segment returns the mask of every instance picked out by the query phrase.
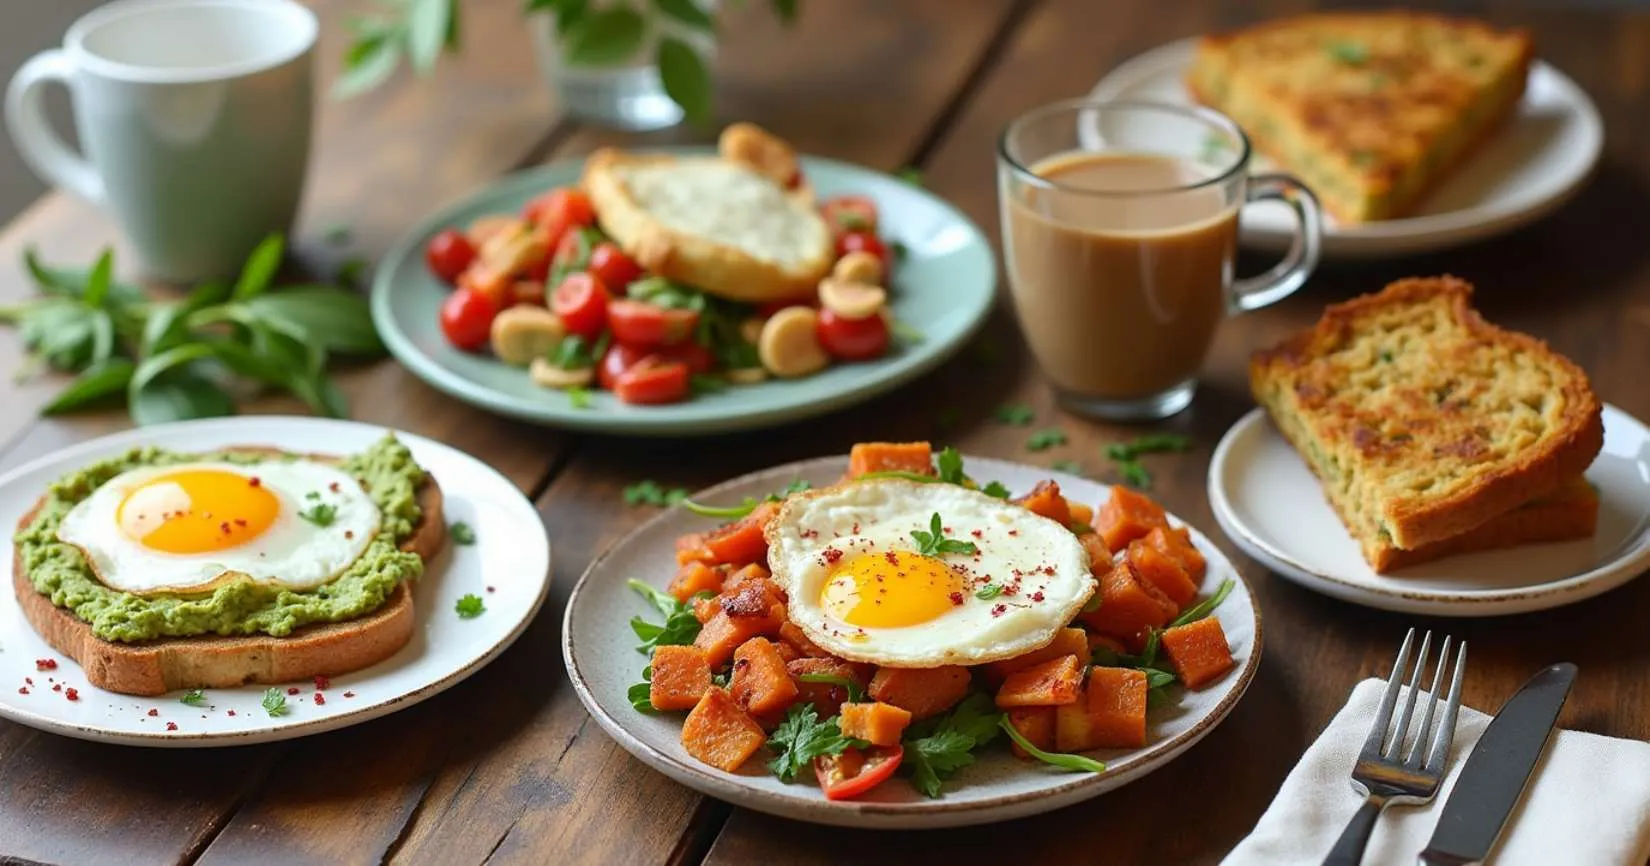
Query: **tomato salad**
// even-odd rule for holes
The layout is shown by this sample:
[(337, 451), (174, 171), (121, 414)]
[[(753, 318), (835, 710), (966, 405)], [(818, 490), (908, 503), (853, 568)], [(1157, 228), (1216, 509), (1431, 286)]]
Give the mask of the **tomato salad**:
[(828, 800), (858, 798), (899, 774), (930, 798), (940, 796), (946, 777), (975, 760), (974, 753), (1003, 735), (1017, 757), (1075, 771), (1103, 772), (1103, 764), (1077, 752), (1146, 746), (1148, 709), (1174, 699), (1173, 687), (1200, 689), (1222, 679), (1236, 664), (1215, 611), (1233, 587), (1227, 579), (1207, 597), (1200, 592), (1207, 565), (1185, 529), (1172, 527), (1157, 502), (1120, 486), (1097, 508), (1068, 499), (1050, 479), (1018, 499), (997, 482), (981, 487), (963, 472), (962, 458), (950, 447), (937, 454), (924, 442), (856, 444), (842, 485), (883, 477), (970, 487), (1068, 527), (1082, 544), (1099, 587), (1086, 606), (1041, 649), (981, 665), (905, 668), (843, 660), (817, 645), (787, 613), (788, 596), (769, 571), (768, 529), (786, 498), (809, 487), (800, 480), (766, 498), (721, 508), (683, 502), (697, 514), (734, 519), (719, 528), (682, 537), (677, 544), (678, 570), (664, 592), (636, 579), (629, 582), (665, 619), (658, 623), (637, 615), (630, 624), (650, 662), (627, 697), (641, 713), (687, 711), (680, 736), (686, 753), (717, 769), (733, 773), (764, 752), (769, 770), (786, 783), (809, 770)]
[(451, 345), (466, 352), (490, 351), (504, 363), (525, 367), (536, 385), (568, 391), (575, 405), (587, 405), (591, 386), (612, 392), (628, 404), (664, 404), (685, 400), (694, 394), (767, 379), (810, 374), (831, 363), (877, 360), (891, 350), (894, 327), (883, 286), (898, 251), (877, 235), (877, 208), (867, 196), (840, 196), (823, 202), (821, 212), (835, 233), (838, 260), (815, 297), (791, 303), (756, 306), (718, 298), (648, 272), (601, 232), (590, 198), (576, 186), (552, 190), (531, 200), (518, 215), (485, 215), (462, 231), (451, 227), (436, 234), (425, 247), (428, 270), (455, 288), (440, 307), (440, 328)]

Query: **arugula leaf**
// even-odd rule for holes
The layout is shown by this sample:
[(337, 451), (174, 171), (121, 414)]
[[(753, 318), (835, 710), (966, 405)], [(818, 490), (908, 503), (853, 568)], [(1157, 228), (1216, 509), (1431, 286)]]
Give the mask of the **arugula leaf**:
[(1034, 419), (1034, 410), (1030, 406), (1023, 403), (1010, 403), (999, 406), (994, 412), (994, 418), (1000, 423), (1013, 426), (1028, 426)]
[(485, 607), (482, 598), (474, 594), (466, 594), (457, 600), (455, 604), (455, 610), (461, 618), (470, 619), (478, 616), (485, 612)]
[(454, 543), (467, 546), (475, 544), (476, 538), (475, 531), (467, 522), (459, 521), (449, 525), (449, 533)]
[(651, 702), (651, 684), (652, 668), (649, 664), (642, 670), (642, 682), (630, 686), (627, 692), (627, 699), (631, 702), (634, 709), (640, 712), (651, 713), (656, 712)]
[(1010, 490), (1004, 485), (997, 481), (992, 481), (980, 490), (986, 495), (1001, 499), (1007, 499), (1011, 494)]
[(1033, 451), (1042, 451), (1054, 446), (1063, 445), (1068, 441), (1065, 433), (1059, 428), (1046, 428), (1031, 434), (1026, 443), (1026, 449)]
[(286, 695), (278, 686), (267, 689), (262, 698), (261, 703), (268, 716), (275, 717), (286, 715), (289, 711), (286, 701)]
[(918, 543), (918, 553), (927, 556), (938, 556), (952, 553), (971, 556), (979, 552), (977, 546), (971, 542), (945, 538), (941, 517), (938, 512), (934, 512), (931, 519), (930, 531), (924, 532), (920, 530), (912, 531), (911, 535)]
[(685, 488), (664, 488), (651, 480), (644, 480), (635, 484), (625, 487), (622, 492), (623, 503), (630, 506), (645, 505), (665, 507), (680, 503), (686, 500), (688, 492)]
[(864, 699), (864, 690), (857, 682), (850, 678), (833, 674), (817, 672), (811, 672), (798, 675), (797, 679), (803, 682), (833, 685), (844, 689), (850, 703), (858, 703)]
[(1102, 773), (1106, 769), (1103, 763), (1080, 755), (1065, 753), (1052, 753), (1041, 750), (1020, 734), (1005, 715), (1000, 718), (999, 724), (1002, 730), (1029, 755), (1045, 763), (1072, 771)]
[(996, 709), (990, 696), (975, 692), (963, 700), (947, 715), (911, 729), (903, 742), (904, 758), (902, 768), (909, 766), (915, 787), (930, 798), (939, 798), (945, 778), (957, 770), (975, 762), (974, 751), (990, 742), (998, 731), (1003, 714)]
[(691, 602), (700, 598), (712, 597), (713, 593), (703, 592), (692, 596), (687, 603), (679, 602), (671, 595), (659, 591), (636, 579), (629, 579), (627, 585), (648, 600), (665, 618), (662, 624), (647, 621), (640, 616), (633, 617), (629, 622), (633, 632), (642, 643), (637, 646), (637, 652), (650, 653), (654, 646), (691, 644), (698, 635), (701, 625), (694, 615)]
[(782, 782), (793, 782), (797, 773), (811, 764), (815, 757), (840, 754), (849, 747), (866, 747), (869, 743), (842, 735), (836, 716), (820, 721), (814, 706), (810, 704), (794, 704), (788, 709), (786, 717), (769, 737), (766, 744), (778, 754), (768, 766)]
[(1181, 615), (1171, 622), (1169, 628), (1188, 624), (1209, 616), (1227, 597), (1235, 586), (1235, 582), (1228, 578), (1223, 580), (1213, 595), (1208, 598), (1185, 610)]
[(790, 495), (811, 489), (811, 482), (799, 478), (794, 480), (782, 490), (770, 494), (761, 500), (748, 496), (743, 498), (739, 505), (729, 506), (712, 506), (701, 504), (689, 499), (680, 499), (680, 504), (690, 511), (701, 516), (722, 519), (736, 519), (745, 517), (755, 510), (763, 502), (781, 502)]
[(202, 689), (193, 689), (186, 692), (179, 700), (183, 704), (194, 707), (201, 707), (207, 705), (207, 700)]

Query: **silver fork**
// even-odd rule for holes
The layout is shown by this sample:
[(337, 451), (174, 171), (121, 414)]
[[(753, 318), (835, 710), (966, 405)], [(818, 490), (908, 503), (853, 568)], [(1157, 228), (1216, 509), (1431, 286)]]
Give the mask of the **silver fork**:
[(1378, 816), (1388, 804), (1425, 804), (1434, 798), (1444, 774), (1455, 731), (1466, 659), (1466, 641), (1459, 644), (1447, 701), (1429, 749), (1423, 754), (1423, 746), (1428, 740), (1451, 645), (1451, 638), (1445, 635), (1432, 681), (1430, 695), (1409, 751), (1401, 756), (1429, 654), (1431, 635), (1429, 630), (1423, 637), (1416, 666), (1409, 679), (1407, 698), (1396, 723), (1392, 724), (1393, 711), (1400, 695), (1400, 683), (1408, 666), (1414, 631), (1412, 627), (1405, 636), (1369, 735), (1364, 744), (1352, 774), (1352, 786), (1367, 797), (1326, 858), (1323, 866), (1357, 866), (1361, 861)]

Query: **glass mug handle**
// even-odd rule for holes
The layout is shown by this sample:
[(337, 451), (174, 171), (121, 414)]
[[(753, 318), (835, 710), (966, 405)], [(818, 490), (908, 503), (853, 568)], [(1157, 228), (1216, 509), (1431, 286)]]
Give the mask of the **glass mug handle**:
[(1254, 175), (1248, 182), (1245, 204), (1265, 200), (1282, 201), (1294, 211), (1298, 226), (1294, 241), (1284, 259), (1263, 273), (1233, 282), (1229, 305), (1234, 313), (1252, 311), (1279, 301), (1301, 287), (1313, 272), (1319, 260), (1321, 241), (1321, 213), (1319, 204), (1312, 192), (1292, 176), (1279, 174)]

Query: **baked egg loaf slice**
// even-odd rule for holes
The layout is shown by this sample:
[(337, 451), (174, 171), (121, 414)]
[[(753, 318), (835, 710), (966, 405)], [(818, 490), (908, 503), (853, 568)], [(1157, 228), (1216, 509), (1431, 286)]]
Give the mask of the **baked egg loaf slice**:
[(1261, 152), (1306, 183), (1335, 218), (1348, 224), (1405, 216), (1516, 108), (1524, 89), (1533, 49), (1530, 37), (1522, 30), (1502, 31), (1476, 21), (1395, 11), (1312, 14), (1283, 19), (1200, 40), (1186, 84), (1196, 100), (1234, 118)]
[(1328, 499), (1377, 569), (1383, 546), (1411, 550), (1465, 533), (1580, 476), (1602, 447), (1601, 405), (1582, 370), (1538, 339), (1489, 325), (1470, 307), (1471, 285), (1451, 277), (1402, 279), (1379, 292), (1328, 307), (1317, 325), (1251, 357), (1250, 376), (1253, 394), (1322, 482)]

